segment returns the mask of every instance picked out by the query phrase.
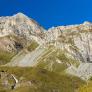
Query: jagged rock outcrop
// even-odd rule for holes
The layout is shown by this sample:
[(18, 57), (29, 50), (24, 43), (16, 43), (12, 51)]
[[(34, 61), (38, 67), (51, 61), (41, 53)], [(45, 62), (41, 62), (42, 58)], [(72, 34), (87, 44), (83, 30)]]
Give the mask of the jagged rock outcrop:
[(0, 70), (0, 86), (5, 87), (5, 89), (14, 89), (18, 82), (17, 78), (14, 76), (16, 75), (10, 74), (7, 72), (2, 70), (1, 72)]
[(92, 62), (92, 45), (91, 47), (92, 41), (92, 23), (88, 22), (84, 22), (83, 24), (77, 25), (63, 26), (55, 27), (54, 29), (54, 27), (48, 30), (47, 35), (47, 39), (48, 41), (46, 42), (53, 44), (57, 47), (61, 48), (62, 50), (66, 50), (68, 53), (70, 55), (74, 58), (79, 60), (83, 62)]

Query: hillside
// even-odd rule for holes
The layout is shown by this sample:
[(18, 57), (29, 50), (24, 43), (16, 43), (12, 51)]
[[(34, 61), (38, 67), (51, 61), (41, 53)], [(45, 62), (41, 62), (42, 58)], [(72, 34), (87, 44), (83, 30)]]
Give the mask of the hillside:
[(92, 76), (92, 27), (92, 23), (87, 21), (81, 24), (76, 25), (72, 25), (62, 26), (53, 27), (47, 30), (45, 29), (35, 21), (32, 19), (21, 13), (19, 13), (12, 16), (0, 17), (0, 92), (44, 92), (77, 92), (81, 90), (87, 84)]
[[(2, 77), (5, 77), (0, 79), (2, 85), (0, 86), (1, 88), (0, 87), (0, 92), (4, 92), (2, 91), (7, 92), (44, 92), (42, 91), (47, 92), (55, 92), (53, 91), (58, 92), (76, 92), (73, 90), (77, 90), (81, 85), (85, 84), (85, 82), (79, 78), (75, 77), (76, 76), (71, 76), (64, 74), (60, 75), (53, 72), (51, 72), (41, 68), (26, 68), (12, 67), (14, 68), (8, 67), (0, 67), (0, 71), (3, 71), (4, 69), (4, 72), (0, 73), (1, 74), (3, 75)], [(13, 78), (10, 79), (12, 80), (9, 80), (11, 76), (9, 75), (12, 74), (15, 76), (16, 76), (16, 77), (18, 81), (18, 82), (17, 84)], [(2, 73), (4, 73), (8, 75), (8, 78), (6, 77)], [(6, 85), (5, 80), (5, 78), (8, 82)], [(5, 85), (6, 87), (6, 88), (4, 87)], [(14, 86), (13, 88), (11, 87)]]

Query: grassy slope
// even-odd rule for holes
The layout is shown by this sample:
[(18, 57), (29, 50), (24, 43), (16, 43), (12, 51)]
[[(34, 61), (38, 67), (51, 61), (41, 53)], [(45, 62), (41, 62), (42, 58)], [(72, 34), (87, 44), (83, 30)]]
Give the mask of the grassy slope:
[(78, 92), (92, 92), (92, 80), (91, 82), (87, 82), (89, 83), (83, 86), (78, 89)]
[[(72, 65), (73, 63), (74, 66), (78, 66), (79, 62), (65, 55), (65, 52), (59, 49), (51, 48), (49, 48), (47, 52), (47, 53), (44, 54), (41, 59), (39, 59), (38, 67), (44, 68), (48, 70), (60, 73), (61, 72), (67, 68), (69, 66), (67, 65)], [(59, 64), (58, 62), (59, 60)]]
[[(50, 72), (44, 69), (40, 68), (21, 68), (15, 67), (11, 68), (7, 67), (1, 67), (0, 70), (1, 71), (3, 70), (9, 72), (7, 73), (12, 73), (16, 75), (19, 80), (21, 76), (22, 77), (26, 78), (26, 80), (28, 80), (32, 82), (32, 86), (30, 88), (29, 86), (25, 87), (20, 87), (10, 92), (75, 92), (73, 91), (80, 87), (80, 85), (84, 84), (84, 82), (78, 78), (73, 76), (71, 76), (64, 74), (60, 75), (53, 72)], [(10, 91), (6, 91), (4, 92), (8, 92)], [(3, 92), (2, 90), (1, 92)]]
[(10, 62), (10, 61), (15, 55), (15, 53), (8, 52), (6, 51), (0, 50), (0, 65), (6, 64), (6, 63)]
[(81, 86), (78, 90), (78, 92), (92, 92), (92, 76), (87, 82), (85, 85)]

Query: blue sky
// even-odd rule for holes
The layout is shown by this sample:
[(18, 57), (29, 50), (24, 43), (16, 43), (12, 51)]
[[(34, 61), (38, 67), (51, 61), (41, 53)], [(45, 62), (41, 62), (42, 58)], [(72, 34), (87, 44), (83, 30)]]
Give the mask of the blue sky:
[(63, 25), (77, 24), (81, 23), (85, 21), (92, 21), (92, 0), (0, 0), (0, 16), (7, 16), (15, 14), (19, 12), (21, 12), (34, 19), (35, 20), (44, 27), (47, 28), (54, 26)]

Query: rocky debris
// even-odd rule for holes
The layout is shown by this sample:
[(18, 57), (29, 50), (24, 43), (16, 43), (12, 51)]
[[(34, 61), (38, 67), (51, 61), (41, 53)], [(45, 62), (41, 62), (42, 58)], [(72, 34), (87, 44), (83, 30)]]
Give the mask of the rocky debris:
[(32, 86), (34, 84), (30, 81), (26, 80), (26, 78), (22, 77), (21, 76), (18, 80), (14, 74), (11, 74), (6, 71), (3, 71), (3, 69), (0, 73), (0, 87), (5, 88), (7, 90), (8, 89), (13, 90), (20, 87)]
[(77, 68), (73, 66), (71, 66), (65, 70), (66, 72), (66, 73), (74, 75), (79, 77), (84, 80), (89, 80), (92, 76), (92, 63), (81, 63), (78, 68)]
[(15, 87), (18, 83), (18, 81), (16, 77), (14, 76), (16, 75), (10, 74), (7, 72), (2, 70), (0, 73), (0, 85), (2, 85), (2, 86), (7, 88), (5, 89), (14, 89)]
[(11, 62), (10, 62), (4, 66), (14, 66), (27, 67), (31, 67), (37, 64), (37, 60), (44, 54), (45, 50), (45, 48), (37, 47), (34, 51), (30, 52), (24, 56), (24, 54), (23, 52), (23, 55), (22, 55), (19, 57), (15, 59), (12, 59)]

